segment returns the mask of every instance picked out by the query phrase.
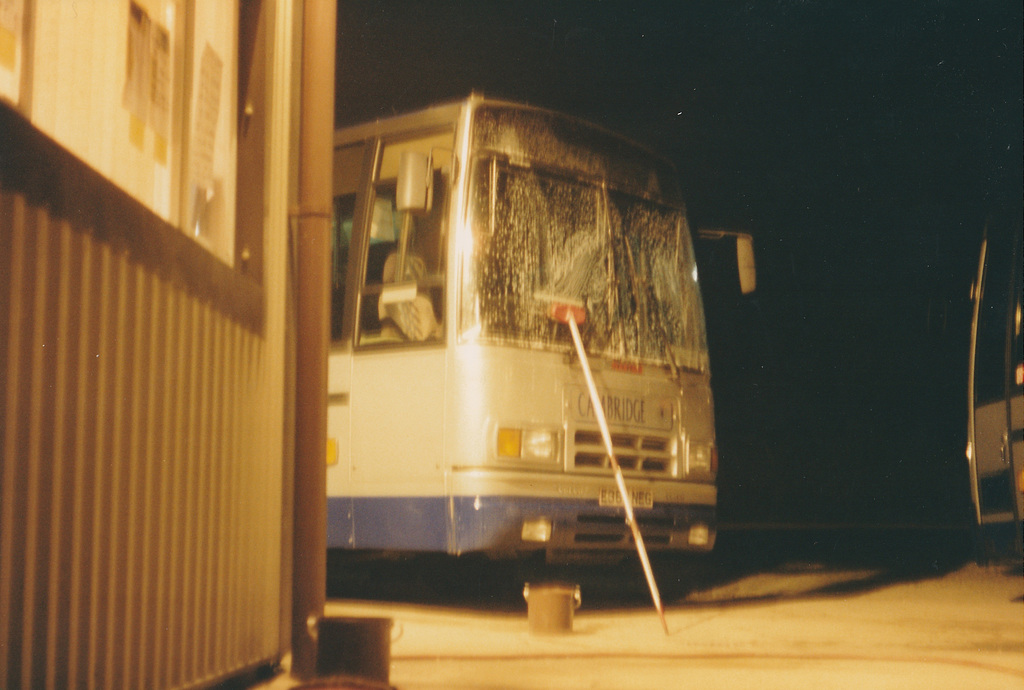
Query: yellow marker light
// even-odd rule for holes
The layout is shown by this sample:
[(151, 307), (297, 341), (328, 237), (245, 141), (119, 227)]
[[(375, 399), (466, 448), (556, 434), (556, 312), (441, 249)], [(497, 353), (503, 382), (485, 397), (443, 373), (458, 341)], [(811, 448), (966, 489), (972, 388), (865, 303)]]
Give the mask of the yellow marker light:
[(553, 462), (559, 457), (558, 446), (559, 432), (546, 429), (529, 429), (502, 427), (497, 429), (497, 455), (501, 458), (521, 459), (527, 461), (548, 463)]
[(504, 457), (517, 458), (521, 457), (522, 443), (522, 433), (520, 429), (504, 428), (499, 428), (497, 432), (497, 452), (500, 457)]
[(326, 459), (326, 463), (328, 466), (338, 464), (338, 452), (336, 439), (332, 438), (327, 438)]

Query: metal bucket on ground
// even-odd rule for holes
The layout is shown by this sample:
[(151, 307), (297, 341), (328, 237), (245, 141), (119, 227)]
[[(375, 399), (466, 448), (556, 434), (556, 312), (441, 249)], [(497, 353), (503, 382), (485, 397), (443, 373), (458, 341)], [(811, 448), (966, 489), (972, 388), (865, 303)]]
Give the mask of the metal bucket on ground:
[(539, 634), (568, 633), (572, 631), (574, 611), (581, 606), (581, 594), (579, 585), (563, 583), (545, 583), (532, 585), (528, 582), (524, 587), (523, 594), (528, 606), (528, 620), (530, 632)]
[(318, 644), (316, 670), (318, 676), (323, 677), (344, 675), (373, 680), (385, 684), (389, 683), (391, 634), (393, 622), (390, 618), (325, 617), (319, 620), (317, 626)]

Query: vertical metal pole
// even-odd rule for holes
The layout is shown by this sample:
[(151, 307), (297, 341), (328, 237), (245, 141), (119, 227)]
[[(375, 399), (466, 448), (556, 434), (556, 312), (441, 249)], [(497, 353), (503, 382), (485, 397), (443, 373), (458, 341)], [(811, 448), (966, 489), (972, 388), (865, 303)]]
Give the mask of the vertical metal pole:
[(324, 610), (326, 571), (326, 463), (327, 357), (329, 337), (329, 278), (332, 184), (336, 0), (303, 0), (302, 69), (299, 159), (299, 204), (297, 221), (296, 390), (296, 429), (292, 631), (293, 675), (307, 679), (316, 675), (317, 644), (316, 631)]

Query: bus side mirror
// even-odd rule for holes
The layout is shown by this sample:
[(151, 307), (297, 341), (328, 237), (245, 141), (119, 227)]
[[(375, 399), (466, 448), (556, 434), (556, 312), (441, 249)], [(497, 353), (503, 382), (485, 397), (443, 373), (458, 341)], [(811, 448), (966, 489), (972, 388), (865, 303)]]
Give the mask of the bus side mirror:
[(433, 174), (431, 156), (415, 151), (403, 151), (400, 158), (396, 197), (396, 207), (399, 212), (406, 212), (421, 213), (430, 211), (432, 203), (432, 188)]
[(747, 234), (738, 234), (736, 238), (737, 260), (741, 293), (745, 295), (752, 293), (756, 290), (756, 267), (754, 255), (753, 240), (751, 236)]
[[(736, 262), (735, 266), (738, 276), (732, 272), (734, 268), (731, 264), (731, 258), (723, 261), (725, 265), (718, 271), (730, 284), (735, 285), (735, 281), (738, 277), (741, 294), (748, 295), (756, 290), (756, 266), (754, 254), (753, 237), (747, 233), (724, 229), (700, 229), (697, 234), (698, 239), (716, 242), (727, 240), (735, 243), (736, 251), (735, 258)], [(727, 267), (729, 276), (722, 273)]]

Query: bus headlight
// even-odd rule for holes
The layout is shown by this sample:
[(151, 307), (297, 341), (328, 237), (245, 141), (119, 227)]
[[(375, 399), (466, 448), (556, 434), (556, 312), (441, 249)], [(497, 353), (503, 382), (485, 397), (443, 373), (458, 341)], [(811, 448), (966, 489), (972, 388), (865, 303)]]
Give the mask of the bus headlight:
[(558, 432), (545, 429), (530, 429), (502, 427), (497, 429), (497, 455), (503, 459), (515, 459), (541, 463), (554, 463), (558, 456)]

